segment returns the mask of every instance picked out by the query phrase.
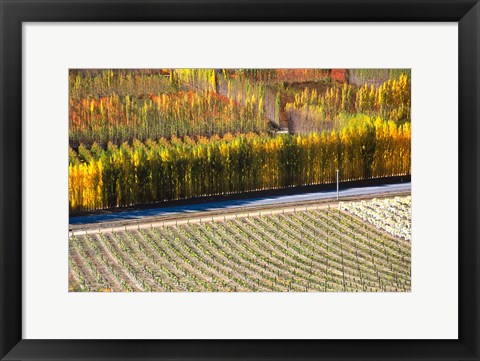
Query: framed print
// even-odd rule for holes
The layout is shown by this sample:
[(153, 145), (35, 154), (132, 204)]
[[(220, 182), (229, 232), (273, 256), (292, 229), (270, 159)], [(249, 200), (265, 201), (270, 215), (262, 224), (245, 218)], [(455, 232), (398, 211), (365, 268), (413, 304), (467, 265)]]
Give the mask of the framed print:
[(475, 1), (398, 2), (394, 1), (345, 1), (333, 3), (322, 1), (278, 2), (94, 2), (2, 2), (1, 173), (1, 305), (0, 354), (2, 360), (122, 358), (127, 359), (423, 359), (478, 360), (478, 172), (479, 4)]

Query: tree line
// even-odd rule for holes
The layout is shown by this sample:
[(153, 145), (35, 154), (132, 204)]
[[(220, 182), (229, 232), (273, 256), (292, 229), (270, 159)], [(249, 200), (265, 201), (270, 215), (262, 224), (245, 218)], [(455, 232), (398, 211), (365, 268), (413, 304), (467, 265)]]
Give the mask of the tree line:
[(263, 99), (252, 96), (241, 104), (231, 99), (211, 91), (202, 92), (188, 91), (179, 91), (175, 93), (152, 94), (145, 96), (119, 96), (115, 94), (97, 99), (91, 98), (84, 98), (79, 101), (70, 97), (69, 116), (69, 137), (70, 145), (76, 147), (81, 143), (86, 144), (114, 142), (118, 144), (136, 138), (141, 140), (156, 139), (160, 137), (210, 135), (252, 131), (261, 132), (268, 130), (268, 124), (263, 111)]
[(97, 144), (89, 148), (82, 145), (69, 151), (69, 207), (72, 214), (80, 212), (212, 195), (219, 195), (259, 190), (283, 188), (293, 186), (333, 183), (335, 179), (336, 169), (340, 170), (342, 181), (410, 174), (410, 123), (399, 125), (394, 122), (366, 116), (358, 116), (340, 131), (313, 133), (302, 135), (283, 134), (273, 135), (252, 133), (205, 137), (200, 136), (153, 140), (126, 142), (118, 146), (110, 142), (105, 149)]
[(333, 128), (341, 117), (346, 114), (365, 114), (373, 116), (379, 116), (383, 119), (390, 120), (399, 123), (410, 122), (411, 96), (411, 90), (410, 77), (403, 73), (398, 79), (388, 80), (377, 87), (368, 84), (358, 87), (346, 83), (341, 86), (332, 86), (323, 91), (306, 88), (302, 91), (295, 93), (292, 101), (286, 103), (285, 111), (290, 123), (295, 130), (300, 132), (319, 131)]

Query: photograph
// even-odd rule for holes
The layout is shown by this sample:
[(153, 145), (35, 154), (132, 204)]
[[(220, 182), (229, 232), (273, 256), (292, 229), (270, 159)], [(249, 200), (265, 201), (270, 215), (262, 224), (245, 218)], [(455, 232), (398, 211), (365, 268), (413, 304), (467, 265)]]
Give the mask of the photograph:
[(0, 361), (93, 360), (287, 361), (324, 360), (479, 361), (480, 226), (480, 0), (382, 1), (329, 0), (269, 1), (182, 1), (0, 0), (5, 25), (0, 28), (1, 78), (0, 99), (0, 202), (2, 206), (0, 232)]
[(154, 68), (148, 69), (68, 69), (68, 213), (68, 292), (411, 292), (412, 197), (411, 186), (411, 69), (387, 68), (378, 69), (250, 68)]

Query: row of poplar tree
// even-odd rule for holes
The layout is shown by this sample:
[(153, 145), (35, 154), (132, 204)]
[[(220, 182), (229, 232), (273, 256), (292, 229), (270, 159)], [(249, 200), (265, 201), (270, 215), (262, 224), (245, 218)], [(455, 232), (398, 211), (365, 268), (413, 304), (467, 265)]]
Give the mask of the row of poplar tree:
[(287, 103), (285, 107), (287, 115), (293, 121), (306, 123), (306, 128), (312, 129), (312, 125), (335, 121), (340, 114), (363, 114), (379, 116), (384, 119), (392, 120), (396, 122), (410, 122), (411, 94), (411, 88), (410, 79), (406, 74), (402, 74), (398, 79), (388, 80), (378, 87), (366, 84), (360, 87), (353, 86), (345, 83), (341, 86), (328, 87), (325, 91), (320, 92), (315, 89), (306, 88), (302, 91), (295, 94), (293, 101)]
[(263, 99), (252, 96), (241, 103), (213, 92), (180, 91), (175, 93), (164, 93), (139, 97), (127, 95), (123, 97), (114, 94), (97, 99), (91, 98), (78, 100), (72, 97), (69, 106), (69, 137), (71, 146), (77, 146), (81, 143), (86, 144), (114, 142), (119, 143), (137, 138), (143, 140), (151, 138), (155, 139), (160, 137), (210, 135), (252, 131), (259, 132), (268, 130), (268, 124), (263, 113)]
[(400, 124), (366, 116), (359, 116), (340, 131), (296, 135), (286, 134), (272, 135), (252, 133), (220, 136), (189, 138), (190, 137), (141, 141), (137, 140), (130, 144), (126, 142), (119, 146), (109, 143), (105, 149), (95, 144), (89, 149), (81, 146), (76, 150), (70, 149), (69, 182), (69, 204), (71, 214), (92, 210), (158, 202), (204, 196), (335, 182), (336, 169), (340, 169), (342, 181), (410, 174), (410, 123)]

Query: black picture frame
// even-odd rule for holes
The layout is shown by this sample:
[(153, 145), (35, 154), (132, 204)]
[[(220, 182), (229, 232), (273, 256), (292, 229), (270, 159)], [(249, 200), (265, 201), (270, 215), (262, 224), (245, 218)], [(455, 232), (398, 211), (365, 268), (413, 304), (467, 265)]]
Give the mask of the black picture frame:
[[(275, 0), (197, 0), (146, 0), (100, 1), (78, 0), (69, 1), (45, 0), (0, 0), (1, 21), (0, 156), (0, 247), (0, 360), (98, 360), (102, 359), (143, 360), (294, 360), (319, 359), (365, 360), (369, 359), (412, 360), (479, 360), (479, 216), (479, 158), (480, 42), (480, 5), (477, 0), (381, 0), (301, 0), (297, 1)], [(22, 22), (44, 22), (151, 21), (371, 21), (433, 22), (437, 21), (458, 22), (459, 46), (459, 219), (459, 340), (40, 340), (22, 339)]]

